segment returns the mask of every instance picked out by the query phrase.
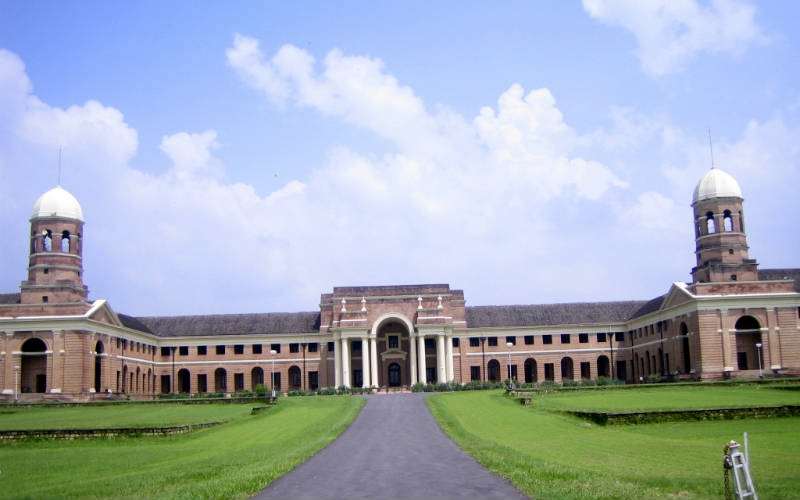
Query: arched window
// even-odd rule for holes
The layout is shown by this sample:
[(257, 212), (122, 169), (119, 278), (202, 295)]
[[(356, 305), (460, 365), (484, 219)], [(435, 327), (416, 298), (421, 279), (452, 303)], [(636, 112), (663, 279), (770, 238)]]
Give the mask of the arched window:
[(716, 232), (716, 225), (714, 217), (712, 212), (708, 212), (706, 215), (707, 221), (706, 220), (707, 228), (707, 234), (712, 234)]
[(733, 222), (731, 213), (729, 210), (725, 210), (723, 216), (723, 227), (725, 232), (729, 232), (733, 231)]
[(568, 357), (564, 357), (561, 361), (561, 374), (562, 380), (574, 380), (574, 364), (572, 358)]
[(289, 378), (290, 388), (295, 389), (299, 389), (301, 386), (301, 371), (298, 366), (294, 365), (295, 366), (290, 367), (288, 372)]
[[(137, 367), (136, 370), (135, 389), (136, 392), (140, 392), (140, 388), (139, 384), (140, 376), (141, 370), (140, 372), (140, 367)], [(132, 383), (132, 389), (133, 387), (133, 381)]]
[(42, 245), (43, 251), (49, 252), (52, 251), (52, 233), (50, 229), (43, 231), (42, 238)]
[(65, 253), (69, 253), (70, 249), (70, 235), (69, 231), (64, 230), (62, 234), (61, 239), (61, 252)]
[(647, 369), (646, 374), (649, 375), (651, 374), (651, 362), (650, 355), (649, 351), (645, 351), (645, 355), (646, 361), (647, 362), (646, 367)]

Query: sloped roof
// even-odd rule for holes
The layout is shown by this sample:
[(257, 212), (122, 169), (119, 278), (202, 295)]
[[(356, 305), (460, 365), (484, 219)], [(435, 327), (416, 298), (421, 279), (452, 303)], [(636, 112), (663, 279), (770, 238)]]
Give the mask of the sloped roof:
[(119, 319), (123, 326), (136, 330), (152, 334), (154, 333), (144, 324), (138, 318), (123, 314), (119, 313), (117, 315)]
[(293, 313), (226, 314), (213, 315), (147, 317), (132, 318), (139, 322), (151, 332), (161, 337), (224, 335), (268, 334), (287, 333), (315, 333), (319, 331), (320, 323), (320, 312), (299, 312)]
[(800, 292), (800, 268), (779, 268), (777, 269), (762, 269), (758, 271), (759, 280), (781, 280), (786, 278), (793, 279), (794, 281), (796, 291)]
[(500, 327), (549, 326), (575, 324), (624, 322), (630, 318), (650, 302), (644, 301), (619, 301), (617, 302), (570, 303), (535, 305), (487, 306), (472, 306), (466, 307), (466, 316), (467, 326), (471, 328), (490, 327)]
[(637, 318), (656, 311), (660, 308), (664, 301), (667, 295), (663, 295), (648, 301), (633, 314), (629, 319)]
[(20, 293), (5, 293), (0, 295), (0, 304), (19, 304), (21, 299), (20, 298)]

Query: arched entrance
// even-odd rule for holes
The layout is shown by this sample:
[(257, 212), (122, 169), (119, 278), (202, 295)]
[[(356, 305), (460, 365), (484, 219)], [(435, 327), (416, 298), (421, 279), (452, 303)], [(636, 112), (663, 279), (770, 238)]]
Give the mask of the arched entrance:
[(264, 385), (264, 370), (260, 367), (254, 367), (251, 371), (251, 390), (255, 391), (258, 385)]
[(735, 324), (736, 350), (738, 370), (755, 370), (759, 368), (759, 364), (763, 368), (763, 360), (761, 356), (762, 350), (758, 349), (762, 342), (760, 322), (751, 315), (740, 317)]
[(488, 370), (488, 377), (489, 381), (494, 382), (501, 382), (500, 373), (500, 365), (498, 361), (494, 359), (489, 361), (487, 366)]
[(564, 357), (561, 361), (561, 374), (562, 380), (574, 380), (574, 365), (573, 361), (571, 357)]
[(680, 333), (682, 340), (682, 349), (684, 369), (684, 373), (689, 374), (691, 371), (691, 358), (689, 337), (688, 332), (688, 328), (686, 324), (682, 322), (680, 326)]
[(524, 379), (525, 383), (532, 383), (537, 382), (538, 377), (537, 372), (537, 364), (534, 358), (527, 358), (524, 364)]
[(95, 346), (94, 373), (94, 388), (95, 392), (101, 392), (102, 378), (102, 359), (103, 359), (101, 355), (104, 351), (104, 346), (102, 341), (98, 341)]
[(177, 374), (178, 390), (179, 393), (191, 393), (190, 384), (190, 373), (188, 369), (183, 368), (179, 370)]
[(289, 380), (289, 385), (291, 389), (301, 389), (301, 369), (297, 366), (290, 367), (288, 372)]
[(20, 391), (24, 393), (42, 393), (46, 392), (47, 379), (46, 374), (47, 373), (46, 344), (40, 338), (30, 338), (23, 343), (21, 347), (21, 366)]
[(609, 378), (610, 376), (610, 365), (609, 358), (604, 355), (600, 355), (597, 360), (597, 372), (598, 376)]
[(397, 387), (402, 386), (412, 385), (411, 373), (412, 369), (417, 367), (416, 360), (412, 360), (412, 353), (417, 354), (416, 344), (412, 350), (409, 328), (410, 323), (403, 317), (398, 315), (388, 315), (377, 322), (376, 344), (377, 372), (375, 376), (378, 380), (371, 380), (372, 385)]
[(401, 373), (401, 366), (396, 362), (394, 362), (389, 365), (388, 370), (388, 385), (391, 387), (398, 387), (402, 385), (401, 380), (402, 380)]
[(214, 373), (215, 385), (215, 392), (220, 393), (227, 392), (227, 374), (225, 368), (217, 368)]

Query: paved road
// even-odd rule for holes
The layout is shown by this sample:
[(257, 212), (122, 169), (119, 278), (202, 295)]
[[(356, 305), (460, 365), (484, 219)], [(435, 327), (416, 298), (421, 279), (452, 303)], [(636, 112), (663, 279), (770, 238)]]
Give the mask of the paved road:
[(506, 480), (492, 473), (458, 448), (439, 428), (424, 402), (424, 393), (405, 394), (371, 395), (360, 413), (339, 438), (305, 462), (272, 483), (258, 494), (255, 499), (447, 499), (527, 499)]

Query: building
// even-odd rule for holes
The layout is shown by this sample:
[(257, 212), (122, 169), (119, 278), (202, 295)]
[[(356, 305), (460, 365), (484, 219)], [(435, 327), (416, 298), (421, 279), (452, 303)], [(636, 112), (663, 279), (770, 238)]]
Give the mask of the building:
[(158, 317), (133, 317), (114, 311), (106, 300), (90, 300), (83, 279), (83, 215), (79, 202), (61, 186), (50, 190), (36, 201), (30, 221), (28, 275), (17, 293), (0, 294), (0, 384), (3, 398), (87, 400), (125, 395), (144, 398), (167, 392), (234, 392), (271, 384), (271, 375), (280, 390), (341, 386), (406, 386), (421, 382), (517, 379), (526, 382), (592, 379), (602, 376), (634, 382), (667, 377), (700, 380), (800, 373), (800, 269), (759, 270), (757, 261), (749, 258), (741, 189), (732, 176), (713, 168), (698, 182), (693, 198), (696, 256), (692, 283), (674, 282), (664, 295), (645, 301), (467, 307), (464, 293), (445, 284), (339, 287), (322, 294), (318, 310), (310, 312)]

